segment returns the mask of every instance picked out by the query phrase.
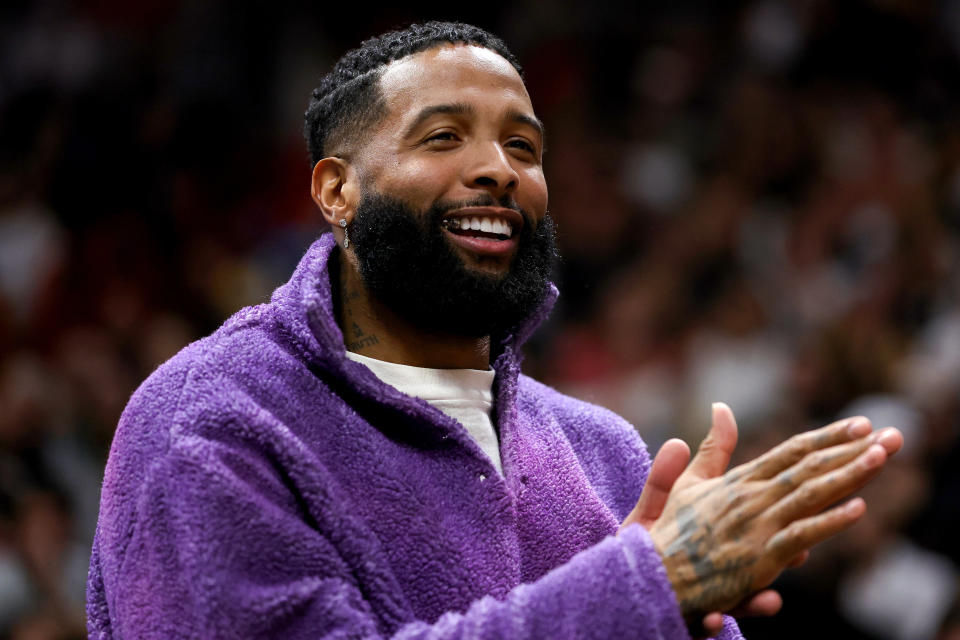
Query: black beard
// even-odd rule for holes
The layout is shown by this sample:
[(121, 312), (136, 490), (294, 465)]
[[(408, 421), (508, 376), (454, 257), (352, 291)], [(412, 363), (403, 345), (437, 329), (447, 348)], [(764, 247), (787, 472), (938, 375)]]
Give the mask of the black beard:
[[(413, 325), (434, 333), (467, 337), (500, 336), (515, 327), (541, 304), (546, 296), (550, 273), (557, 256), (553, 221), (547, 214), (534, 230), (531, 217), (508, 198), (497, 204), (492, 197), (471, 202), (437, 202), (422, 216), (400, 200), (381, 194), (363, 194), (349, 230), (350, 246), (356, 255), (362, 280), (372, 295), (394, 313)], [(524, 219), (516, 252), (507, 274), (499, 276), (478, 272), (468, 268), (445, 236), (441, 222), (444, 214), (452, 209), (470, 206), (493, 206), (498, 204), (519, 211)]]

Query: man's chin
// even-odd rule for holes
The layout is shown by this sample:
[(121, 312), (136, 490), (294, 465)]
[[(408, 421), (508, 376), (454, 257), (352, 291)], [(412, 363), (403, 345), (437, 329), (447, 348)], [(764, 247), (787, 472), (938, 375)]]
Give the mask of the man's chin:
[(462, 261), (463, 269), (469, 274), (496, 282), (500, 282), (510, 274), (511, 265), (511, 261), (507, 260), (494, 260), (489, 258), (484, 257), (472, 260), (468, 258)]
[(444, 233), (447, 245), (458, 258), (463, 268), (470, 272), (499, 280), (507, 276), (513, 264), (516, 253), (516, 245), (511, 245), (508, 250), (494, 253), (487, 251), (479, 251), (460, 242), (455, 237), (451, 238), (449, 232)]

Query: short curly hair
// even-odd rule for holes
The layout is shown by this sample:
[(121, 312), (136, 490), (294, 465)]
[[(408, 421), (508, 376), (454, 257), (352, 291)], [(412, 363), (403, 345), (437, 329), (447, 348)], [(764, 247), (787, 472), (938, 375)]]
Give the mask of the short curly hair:
[(379, 80), (384, 67), (392, 61), (447, 43), (475, 45), (492, 50), (508, 61), (522, 77), (522, 67), (501, 39), (480, 28), (462, 23), (432, 21), (421, 24), (413, 24), (404, 29), (392, 31), (363, 41), (359, 47), (344, 54), (314, 90), (306, 111), (304, 131), (312, 166), (324, 157), (342, 152), (341, 148), (360, 139), (361, 135), (375, 124), (384, 113), (384, 106)]

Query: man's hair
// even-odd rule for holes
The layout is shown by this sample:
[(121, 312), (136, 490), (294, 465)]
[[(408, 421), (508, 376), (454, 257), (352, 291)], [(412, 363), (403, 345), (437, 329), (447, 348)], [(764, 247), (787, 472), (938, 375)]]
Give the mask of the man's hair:
[(384, 109), (379, 80), (384, 67), (392, 61), (447, 43), (475, 45), (492, 50), (507, 60), (522, 75), (522, 68), (501, 39), (477, 27), (461, 23), (431, 21), (423, 24), (414, 24), (402, 30), (391, 31), (363, 41), (359, 47), (344, 54), (314, 90), (306, 112), (304, 132), (312, 166), (325, 157), (343, 151), (338, 147), (355, 142), (382, 117)]

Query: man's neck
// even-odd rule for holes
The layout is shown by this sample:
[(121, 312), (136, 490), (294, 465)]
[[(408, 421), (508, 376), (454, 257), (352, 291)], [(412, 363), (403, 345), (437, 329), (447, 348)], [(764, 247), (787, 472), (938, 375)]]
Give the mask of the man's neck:
[(488, 369), (489, 363), (490, 337), (472, 338), (430, 332), (412, 325), (389, 310), (371, 295), (362, 281), (354, 264), (339, 251), (339, 289), (336, 296), (336, 319), (342, 331), (347, 350), (384, 361), (421, 367), (444, 369), (450, 368)]

